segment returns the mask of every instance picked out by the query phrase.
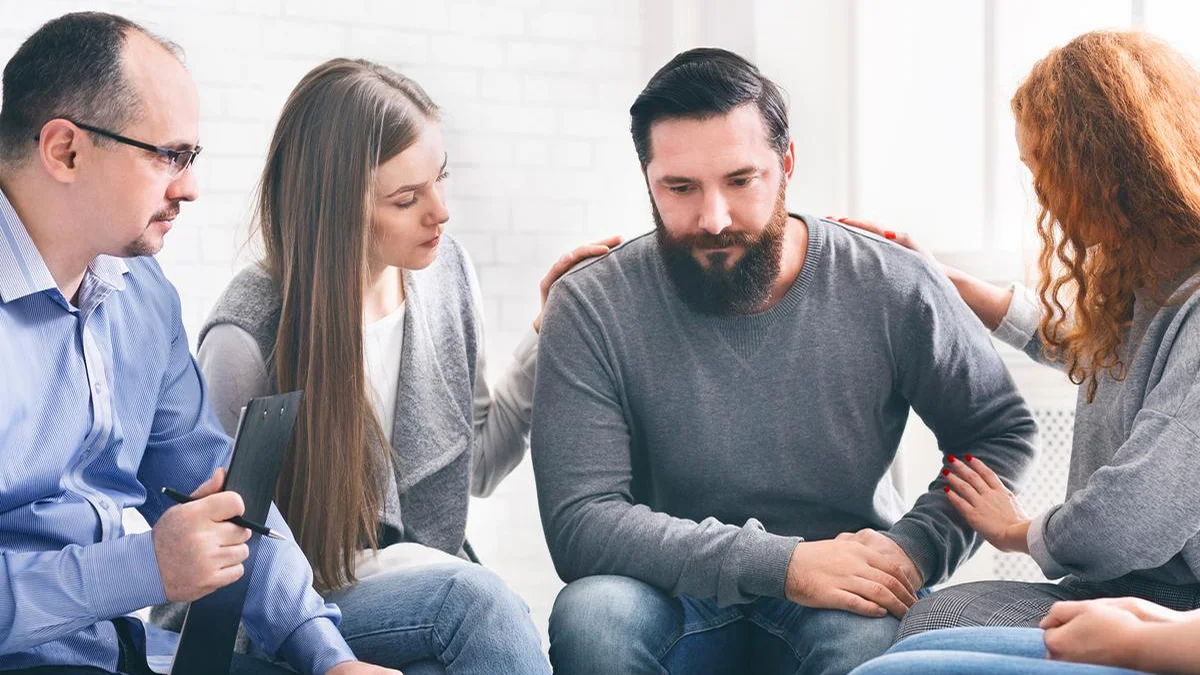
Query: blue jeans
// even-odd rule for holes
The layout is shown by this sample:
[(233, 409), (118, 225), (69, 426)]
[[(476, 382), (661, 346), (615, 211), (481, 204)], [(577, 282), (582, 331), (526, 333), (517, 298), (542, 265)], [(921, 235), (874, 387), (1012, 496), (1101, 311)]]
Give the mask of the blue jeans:
[(540, 638), (524, 603), (496, 574), (479, 565), (463, 562), (394, 570), (371, 576), (347, 588), (328, 594), (328, 600), (337, 604), (344, 615), (339, 629), (359, 659), (382, 666), (400, 669), (407, 675), (431, 675), (452, 672), (456, 675), (535, 674), (548, 675), (551, 671), (541, 647)]
[(623, 576), (592, 576), (570, 583), (557, 597), (550, 620), (550, 657), (556, 675), (610, 674), (635, 675), (647, 674), (662, 675), (738, 674), (748, 672), (775, 674), (845, 675), (856, 666), (884, 652), (893, 639), (899, 622), (894, 617), (868, 618), (840, 611), (807, 608), (785, 600), (764, 598), (744, 605), (718, 607), (714, 601), (683, 597), (673, 597), (645, 583)]
[(885, 655), (866, 664), (854, 671), (852, 675), (957, 675), (963, 673), (983, 675), (1143, 675), (1132, 671), (1118, 668), (1047, 660), (1042, 630), (1034, 628), (970, 627), (929, 631), (904, 639), (891, 648)]

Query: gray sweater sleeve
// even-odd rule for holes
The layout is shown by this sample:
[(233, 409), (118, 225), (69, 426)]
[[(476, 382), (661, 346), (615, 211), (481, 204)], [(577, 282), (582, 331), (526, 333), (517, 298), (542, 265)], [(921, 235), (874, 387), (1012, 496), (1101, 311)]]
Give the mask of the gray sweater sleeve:
[(478, 497), (489, 497), (505, 477), (517, 467), (525, 456), (531, 422), (534, 379), (537, 356), (538, 335), (531, 328), (516, 350), (513, 363), (506, 370), (493, 389), (488, 382), (484, 329), (483, 302), (473, 265), (467, 260), (465, 267), (474, 303), (478, 332), (476, 370), (474, 392), (474, 434), (472, 462), (471, 495)]
[(715, 599), (721, 605), (746, 602), (760, 596), (783, 597), (787, 566), (798, 539), (770, 534), (754, 518), (739, 526), (707, 518), (699, 522), (677, 518), (636, 503), (632, 494), (631, 428), (624, 411), (616, 371), (600, 323), (585, 310), (567, 276), (556, 284), (544, 313), (537, 368), (531, 450), (546, 541), (560, 578), (568, 582), (588, 575), (617, 574), (639, 579), (673, 594)]
[[(974, 454), (994, 470), (1008, 487), (1015, 489), (1027, 472), (1034, 454), (1035, 420), (981, 324), (941, 274), (929, 267), (915, 288), (920, 296), (909, 303), (922, 311), (906, 312), (901, 326), (893, 328), (898, 387), (913, 409), (936, 435), (942, 455)], [(946, 499), (944, 480), (939, 474), (911, 510), (886, 533), (902, 547), (922, 572), (927, 584), (936, 584), (948, 578), (975, 550), (981, 541)]]
[(1150, 386), (1128, 436), (1112, 458), (1089, 477), (1083, 488), (1071, 493), (1065, 503), (1051, 508), (1032, 522), (1027, 537), (1031, 555), (1049, 579), (1071, 574), (1089, 581), (1107, 581), (1135, 571), (1159, 568), (1178, 554), (1200, 529), (1200, 462), (1196, 462), (1196, 448), (1200, 446), (1200, 321), (1192, 307), (1186, 319), (1181, 317), (1173, 343), (1162, 346), (1152, 368), (1160, 372), (1157, 382)]
[(197, 359), (208, 387), (211, 404), (227, 434), (233, 436), (236, 432), (241, 410), (251, 398), (269, 395), (271, 387), (262, 354), (254, 338), (246, 331), (232, 324), (217, 324), (208, 331), (198, 349)]
[(1000, 324), (992, 334), (995, 338), (1016, 349), (1020, 350), (1036, 362), (1058, 369), (1063, 370), (1065, 363), (1047, 358), (1043, 341), (1038, 333), (1041, 317), (1041, 311), (1036, 297), (1030, 290), (1020, 283), (1013, 283), (1010, 287), (1012, 298), (1008, 309)]

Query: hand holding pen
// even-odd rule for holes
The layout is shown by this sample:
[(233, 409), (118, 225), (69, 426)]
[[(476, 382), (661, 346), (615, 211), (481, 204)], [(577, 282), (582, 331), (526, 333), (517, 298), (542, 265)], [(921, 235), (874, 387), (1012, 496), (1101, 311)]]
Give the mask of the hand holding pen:
[[(255, 533), (280, 541), (286, 541), (285, 537), (275, 532), (264, 525), (246, 519), (239, 515), (224, 521), (247, 529)], [(194, 502), (196, 498), (181, 493), (168, 487), (162, 487), (162, 493), (174, 501), (178, 504), (185, 504)]]
[(172, 602), (190, 602), (238, 580), (244, 573), (244, 562), (249, 556), (248, 540), (252, 537), (252, 530), (226, 521), (243, 515), (245, 509), (242, 497), (235, 492), (223, 490), (225, 471), (219, 467), (209, 479), (187, 498), (189, 502), (167, 509), (155, 522), (151, 531), (151, 541), (165, 600)]

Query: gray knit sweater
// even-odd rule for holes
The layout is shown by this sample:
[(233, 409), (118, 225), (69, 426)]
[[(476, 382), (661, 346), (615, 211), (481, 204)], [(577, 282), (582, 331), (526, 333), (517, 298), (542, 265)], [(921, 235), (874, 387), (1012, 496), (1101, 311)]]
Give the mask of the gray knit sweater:
[(561, 278), (544, 313), (535, 395), (532, 451), (545, 533), (558, 572), (567, 582), (594, 573), (635, 577), (674, 594), (713, 598), (723, 604), (745, 602), (760, 596), (784, 597), (785, 568), (799, 539), (825, 539), (867, 527), (888, 531), (932, 584), (943, 580), (976, 549), (977, 537), (946, 500), (940, 475), (908, 512), (888, 476), (911, 407), (935, 433), (943, 452), (981, 456), (1010, 486), (1021, 479), (1033, 455), (1034, 421), (984, 330), (941, 273), (918, 256), (888, 241), (806, 216), (810, 239), (801, 273), (787, 294), (770, 310), (752, 316), (714, 317), (694, 313), (676, 296), (653, 235), (644, 236)]
[[(1157, 304), (1149, 292), (1136, 293), (1132, 323), (1124, 337), (1119, 351), (1129, 370), (1122, 382), (1103, 374), (1099, 379), (1094, 402), (1088, 403), (1082, 386), (1077, 406), (1066, 501), (1035, 518), (1028, 533), (1029, 551), (1049, 579), (1069, 574), (1088, 581), (1105, 581), (1126, 576), (1171, 584), (1192, 584), (1200, 581), (1200, 293), (1191, 293), (1200, 283), (1200, 268), (1192, 268), (1166, 284), (1164, 305)], [(995, 335), (1039, 361), (1045, 362), (1036, 332), (1040, 316), (1033, 296), (1017, 285), (1008, 313)]]

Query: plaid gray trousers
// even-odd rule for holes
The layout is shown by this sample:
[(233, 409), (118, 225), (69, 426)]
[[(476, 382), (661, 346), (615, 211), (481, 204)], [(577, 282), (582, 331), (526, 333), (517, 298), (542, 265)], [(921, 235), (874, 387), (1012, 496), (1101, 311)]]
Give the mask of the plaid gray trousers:
[(899, 628), (896, 641), (926, 631), (946, 628), (983, 626), (1036, 627), (1055, 602), (1066, 600), (1084, 600), (1108, 597), (1136, 596), (1182, 612), (1200, 607), (1200, 584), (1175, 585), (1126, 577), (1104, 582), (1087, 582), (1068, 576), (1060, 583), (1035, 583), (1008, 581), (983, 581), (948, 587), (920, 600), (908, 611)]

